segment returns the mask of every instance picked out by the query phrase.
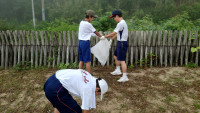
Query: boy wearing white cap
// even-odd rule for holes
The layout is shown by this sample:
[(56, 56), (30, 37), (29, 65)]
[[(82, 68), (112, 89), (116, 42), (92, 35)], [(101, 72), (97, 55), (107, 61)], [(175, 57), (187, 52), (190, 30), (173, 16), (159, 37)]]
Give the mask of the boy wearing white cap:
[[(44, 86), (44, 88), (45, 94), (47, 98), (52, 104), (54, 108), (55, 108), (54, 113), (89, 113), (89, 109), (96, 108), (96, 98), (95, 100), (96, 95), (100, 95), (101, 101), (104, 94), (107, 92), (108, 88), (107, 82), (104, 79), (98, 78), (93, 77), (90, 73), (84, 70), (80, 69), (64, 69), (58, 71), (47, 80)], [(72, 98), (71, 94), (80, 98), (81, 98), (82, 102), (81, 108), (76, 101)]]
[(112, 72), (110, 73), (113, 75), (120, 75), (122, 74), (120, 69), (120, 65), (121, 63), (123, 75), (122, 76), (118, 81), (119, 82), (125, 82), (129, 80), (127, 76), (127, 66), (125, 61), (126, 57), (126, 53), (128, 48), (127, 38), (128, 40), (128, 29), (127, 25), (125, 21), (122, 17), (122, 15), (121, 11), (117, 10), (115, 10), (112, 12), (112, 16), (109, 17), (112, 18), (118, 23), (116, 27), (113, 32), (105, 36), (105, 38), (113, 37), (112, 40), (117, 37), (117, 47), (115, 51), (114, 56), (116, 67), (116, 69)]

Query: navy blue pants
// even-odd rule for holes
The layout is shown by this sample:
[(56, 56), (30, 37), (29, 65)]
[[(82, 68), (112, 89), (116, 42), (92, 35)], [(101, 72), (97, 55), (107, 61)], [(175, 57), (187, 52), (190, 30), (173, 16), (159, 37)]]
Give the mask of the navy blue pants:
[(55, 74), (51, 76), (46, 82), (44, 86), (45, 95), (50, 102), (52, 103), (53, 107), (58, 109), (60, 113), (81, 113), (82, 111), (80, 107), (77, 103), (72, 97), (69, 93), (68, 90), (64, 88), (60, 82), (56, 77)]
[(117, 47), (114, 53), (115, 56), (117, 56), (117, 60), (120, 61), (125, 61), (126, 59), (126, 53), (128, 48), (128, 44), (127, 41), (118, 41), (117, 43)]
[(85, 40), (79, 40), (78, 53), (79, 51), (79, 60), (85, 62), (83, 63), (91, 62), (91, 54), (90, 41), (89, 40), (83, 41)]

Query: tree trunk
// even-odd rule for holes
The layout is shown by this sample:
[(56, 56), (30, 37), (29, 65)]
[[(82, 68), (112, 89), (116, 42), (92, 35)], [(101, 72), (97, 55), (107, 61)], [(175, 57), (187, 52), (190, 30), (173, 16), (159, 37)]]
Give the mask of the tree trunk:
[(42, 20), (45, 21), (45, 11), (44, 4), (44, 0), (42, 0)]
[(32, 11), (33, 17), (33, 21), (34, 29), (36, 25), (35, 22), (35, 18), (34, 5), (34, 0), (32, 0)]

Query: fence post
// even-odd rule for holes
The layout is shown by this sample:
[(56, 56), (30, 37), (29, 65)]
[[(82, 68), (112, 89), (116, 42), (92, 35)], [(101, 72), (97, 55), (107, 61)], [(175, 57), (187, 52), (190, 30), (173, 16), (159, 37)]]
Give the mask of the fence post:
[(4, 50), (5, 46), (5, 40), (3, 34), (3, 32), (1, 32), (1, 67), (5, 67), (5, 58), (4, 60), (5, 53), (4, 55), (5, 48)]
[[(199, 43), (198, 40), (199, 42), (198, 33), (198, 29), (195, 34), (195, 38), (196, 42), (195, 40), (196, 44), (196, 47), (199, 46), (200, 41)], [(196, 52), (195, 64), (198, 65), (198, 61), (199, 51), (198, 49)]]
[(62, 49), (61, 51), (62, 47), (62, 41), (61, 32), (59, 32), (59, 40), (58, 49), (57, 62), (57, 66), (59, 66), (60, 62), (60, 57), (61, 53)]
[(29, 61), (30, 59), (29, 60), (30, 56), (30, 50), (31, 46), (30, 48), (31, 44), (30, 40), (31, 42), (30, 36), (30, 32), (28, 30), (26, 33), (27, 38), (27, 42), (26, 53), (26, 60)]
[(147, 49), (147, 54), (148, 52), (147, 56), (149, 53), (148, 60), (150, 60), (149, 63), (150, 67), (152, 67), (152, 61), (151, 63), (152, 59), (152, 56), (153, 54), (151, 50), (152, 50), (152, 45), (151, 47), (152, 39), (152, 31), (149, 31), (148, 36)]
[(67, 50), (66, 55), (67, 59), (66, 63), (71, 63), (69, 62), (69, 58), (71, 51), (71, 41), (70, 34), (71, 36), (70, 31), (68, 31), (68, 36), (67, 40), (68, 38), (67, 43)]
[[(167, 35), (168, 33), (165, 29), (164, 33), (163, 42), (163, 53), (165, 57), (164, 60), (165, 58), (164, 63), (166, 68), (168, 64), (167, 65), (168, 61), (167, 63), (168, 54), (168, 51), (166, 46), (167, 46), (166, 42), (167, 44)], [(164, 53), (165, 51), (165, 55)]]
[(34, 38), (34, 31), (32, 31), (31, 34), (31, 40), (32, 38), (31, 45), (31, 68), (33, 68), (34, 62), (34, 52), (35, 48), (34, 50), (35, 43)]
[(20, 30), (18, 35), (17, 35), (19, 40), (18, 47), (18, 65), (21, 61), (21, 44), (22, 46), (21, 33), (23, 31)]
[(12, 37), (13, 38), (11, 34), (11, 31), (7, 30), (7, 34), (9, 34), (10, 40), (10, 45), (9, 49), (10, 47), (9, 52), (10, 55), (9, 56), (9, 65), (10, 67), (13, 66), (13, 49), (14, 45), (13, 41)]
[(139, 44), (140, 40), (140, 31), (136, 31), (135, 44), (134, 42), (135, 46), (135, 59), (136, 65), (135, 63), (136, 67), (138, 63), (138, 59), (139, 55), (138, 56), (139, 52), (139, 48), (140, 42)]
[(179, 31), (179, 35), (177, 47), (176, 54), (176, 66), (178, 66), (178, 58), (181, 58), (179, 56), (181, 43), (182, 35), (182, 31)]
[(159, 31), (158, 34), (158, 46), (159, 50), (158, 48), (159, 53), (158, 51), (159, 55), (160, 65), (162, 68), (163, 62), (163, 49), (161, 41), (162, 43), (162, 31)]
[(175, 29), (173, 40), (173, 56), (174, 60), (173, 61), (175, 62), (174, 65), (176, 65), (176, 45), (178, 44), (176, 44), (177, 40), (177, 35), (178, 31), (176, 30)]
[(66, 47), (66, 31), (63, 31), (63, 44), (62, 42), (63, 46), (62, 57), (62, 63), (66, 64), (65, 63), (65, 60), (64, 62), (65, 57)]
[(22, 62), (23, 66), (25, 62), (25, 48), (26, 44), (25, 37), (25, 31), (21, 31), (22, 41)]
[(180, 60), (180, 65), (183, 66), (183, 60), (185, 59), (183, 59), (186, 45), (187, 39), (187, 30), (185, 30), (184, 33), (184, 39), (182, 45), (181, 43), (182, 46), (181, 47)]
[[(152, 55), (151, 55), (150, 67), (152, 67), (153, 66), (153, 60), (155, 60), (157, 62), (157, 50), (156, 49), (158, 48), (156, 47), (156, 36), (157, 36), (157, 31), (155, 31), (153, 32), (153, 39), (152, 39), (153, 40), (151, 45), (151, 48), (150, 48), (150, 53), (152, 53)], [(152, 55), (153, 55), (153, 56)], [(155, 64), (155, 63), (154, 63)]]
[(3, 30), (3, 32), (5, 39), (5, 69), (9, 68), (8, 67), (8, 61), (9, 47), (9, 43), (7, 35)]
[[(44, 39), (43, 34), (44, 36), (43, 31), (41, 31), (40, 34), (41, 39), (40, 48), (40, 61), (39, 65), (41, 66), (42, 64), (43, 58), (45, 55), (43, 57), (43, 52), (45, 54), (44, 50), (45, 52), (44, 43)], [(45, 63), (44, 66), (46, 66)], [(44, 62), (43, 61), (43, 63), (44, 63)]]
[(172, 48), (173, 50), (172, 43), (172, 31), (170, 29), (168, 39), (168, 44), (169, 56), (170, 56), (169, 59), (170, 65), (172, 68), (173, 58), (173, 52)]

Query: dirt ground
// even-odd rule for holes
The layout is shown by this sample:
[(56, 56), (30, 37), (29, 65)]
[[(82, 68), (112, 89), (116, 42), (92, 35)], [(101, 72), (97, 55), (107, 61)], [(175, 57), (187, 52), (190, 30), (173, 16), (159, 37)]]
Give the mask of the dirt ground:
[[(96, 97), (97, 103), (97, 109), (94, 109), (90, 112), (95, 113), (173, 113), (200, 113), (200, 68), (173, 67), (159, 68), (134, 68), (128, 69), (128, 76), (130, 80), (124, 83), (118, 83), (117, 81), (121, 76), (113, 76), (109, 73), (115, 69), (112, 67), (96, 67), (91, 69), (94, 76), (103, 78), (108, 82), (109, 88), (108, 92), (104, 96), (103, 101), (100, 101), (100, 97)], [(43, 68), (45, 69), (37, 69), (22, 71), (12, 70), (14, 69), (6, 70), (0, 70), (0, 113), (52, 113), (53, 109), (50, 103), (46, 98), (43, 91), (43, 87), (44, 83), (48, 77), (55, 73), (57, 69)], [(81, 103), (80, 99), (75, 98), (79, 104)]]

